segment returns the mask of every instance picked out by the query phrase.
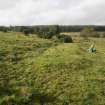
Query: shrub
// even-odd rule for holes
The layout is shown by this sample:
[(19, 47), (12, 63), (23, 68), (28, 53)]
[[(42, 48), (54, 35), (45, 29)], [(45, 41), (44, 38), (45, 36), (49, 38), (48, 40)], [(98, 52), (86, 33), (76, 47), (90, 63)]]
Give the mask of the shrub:
[(5, 28), (1, 31), (6, 32), (7, 32), (9, 31)]
[(101, 34), (101, 37), (104, 38), (105, 38), (105, 33)]
[(54, 35), (54, 33), (52, 32), (39, 32), (37, 33), (38, 37), (47, 39), (51, 39)]
[(54, 35), (53, 32), (46, 32), (45, 31), (44, 36), (46, 39), (51, 39), (53, 36)]
[(23, 32), (25, 35), (29, 35), (30, 34), (30, 30), (28, 29), (24, 29)]
[(6, 27), (0, 27), (0, 31), (4, 32), (8, 32), (8, 28)]
[[(55, 36), (60, 33), (59, 28), (59, 26), (57, 25), (53, 26), (43, 27), (39, 27), (39, 29), (37, 29), (36, 33), (38, 36), (38, 37), (47, 39), (51, 39), (54, 35)], [(35, 29), (34, 28), (34, 30), (35, 30)]]
[(86, 39), (89, 37), (100, 37), (100, 35), (93, 29), (95, 28), (90, 27), (86, 27), (81, 31), (80, 36)]
[(69, 36), (65, 36), (64, 39), (64, 43), (72, 43), (73, 41), (71, 37)]
[(72, 43), (73, 41), (71, 36), (65, 35), (57, 35), (57, 38), (65, 43)]

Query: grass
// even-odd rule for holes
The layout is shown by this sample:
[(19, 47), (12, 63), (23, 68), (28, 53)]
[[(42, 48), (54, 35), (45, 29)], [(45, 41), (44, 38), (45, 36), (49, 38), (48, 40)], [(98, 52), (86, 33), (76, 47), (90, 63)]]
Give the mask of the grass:
[[(27, 103), (30, 105), (43, 105), (41, 104), (48, 105), (105, 105), (105, 66), (104, 68), (105, 62), (105, 46), (104, 48), (105, 39), (99, 38), (100, 39), (91, 38), (90, 41), (83, 41), (83, 39), (76, 38), (74, 39), (74, 43), (67, 44), (54, 42), (53, 40), (49, 40), (37, 38), (36, 36), (25, 36), (21, 33), (0, 33), (0, 104), (3, 105), (11, 105), (15, 102), (15, 105), (24, 105)], [(95, 41), (95, 43), (97, 51), (96, 53), (88, 53), (87, 50), (93, 41)]]

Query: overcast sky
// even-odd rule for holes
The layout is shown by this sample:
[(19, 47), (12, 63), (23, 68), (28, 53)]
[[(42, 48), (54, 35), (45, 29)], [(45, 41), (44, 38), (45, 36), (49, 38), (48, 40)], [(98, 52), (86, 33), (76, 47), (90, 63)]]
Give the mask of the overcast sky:
[(86, 25), (84, 24), (91, 25), (104, 25), (105, 23), (105, 0), (0, 0), (0, 25), (41, 25), (52, 24), (69, 25)]

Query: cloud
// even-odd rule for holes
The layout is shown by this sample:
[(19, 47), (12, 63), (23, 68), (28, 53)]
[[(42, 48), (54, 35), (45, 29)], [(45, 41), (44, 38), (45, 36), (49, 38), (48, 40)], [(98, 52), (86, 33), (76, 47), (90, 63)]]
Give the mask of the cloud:
[(15, 7), (16, 3), (20, 1), (21, 0), (16, 1), (18, 0), (0, 0), (0, 10), (4, 10), (9, 9), (13, 7)]
[(88, 0), (51, 0), (0, 0), (0, 25), (31, 25), (48, 24), (63, 24), (68, 25), (93, 24), (98, 24), (103, 25), (105, 24), (104, 17), (105, 19), (105, 15), (103, 11), (105, 8), (105, 1), (103, 0), (94, 0), (96, 1)]

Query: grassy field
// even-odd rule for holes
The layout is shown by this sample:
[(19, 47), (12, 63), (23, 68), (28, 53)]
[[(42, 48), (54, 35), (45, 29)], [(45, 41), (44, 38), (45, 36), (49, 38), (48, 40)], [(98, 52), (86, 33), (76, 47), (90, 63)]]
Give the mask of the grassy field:
[[(4, 33), (0, 32), (0, 105), (56, 105), (105, 105), (105, 39), (100, 38), (92, 39), (91, 37), (90, 41), (85, 41), (82, 39), (78, 37), (79, 38), (74, 38), (74, 43), (66, 44), (58, 42), (56, 42), (53, 40), (42, 39), (38, 38), (35, 36), (24, 36), (23, 34), (19, 33)], [(88, 53), (87, 50), (90, 46), (93, 41), (95, 41), (95, 44), (97, 51), (96, 53)]]
[[(75, 37), (80, 37), (80, 34), (82, 33), (78, 32), (62, 32), (61, 34), (67, 35)], [(101, 38), (103, 36), (105, 32), (97, 32), (100, 36)]]

